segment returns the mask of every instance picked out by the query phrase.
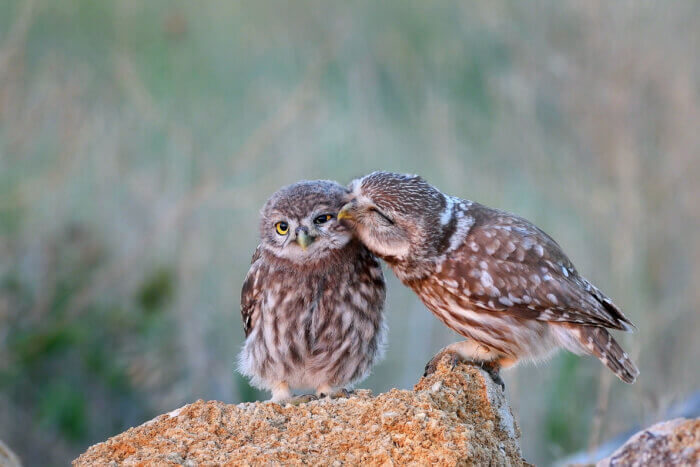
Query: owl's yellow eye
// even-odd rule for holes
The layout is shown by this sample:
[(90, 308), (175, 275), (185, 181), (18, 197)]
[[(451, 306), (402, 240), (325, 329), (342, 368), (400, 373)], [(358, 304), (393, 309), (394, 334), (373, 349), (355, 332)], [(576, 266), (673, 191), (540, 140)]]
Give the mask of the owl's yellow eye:
[(275, 223), (275, 227), (278, 234), (283, 235), (287, 235), (289, 231), (289, 227), (287, 223), (283, 221), (282, 221)]
[(314, 219), (314, 223), (318, 225), (326, 222), (332, 219), (334, 217), (330, 214), (323, 214), (318, 216)]

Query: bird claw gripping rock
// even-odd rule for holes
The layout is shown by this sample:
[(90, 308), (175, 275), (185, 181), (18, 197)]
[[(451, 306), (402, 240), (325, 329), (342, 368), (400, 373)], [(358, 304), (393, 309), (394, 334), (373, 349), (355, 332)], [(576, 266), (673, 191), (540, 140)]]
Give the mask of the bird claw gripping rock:
[(313, 394), (301, 394), (303, 395), (296, 396), (289, 399), (286, 403), (290, 405), (296, 406), (317, 400), (319, 400), (317, 396)]
[(437, 354), (427, 363), (425, 367), (423, 376), (426, 377), (432, 375), (436, 371), (438, 366), (440, 362), (444, 356), (448, 356), (450, 360), (449, 361), (450, 370), (453, 370), (460, 361), (459, 355), (455, 352), (448, 350), (442, 350)]
[(354, 391), (349, 391), (345, 388), (341, 388), (339, 389), (327, 394), (320, 394), (319, 397), (328, 397), (329, 399), (350, 398), (354, 393)]
[(452, 371), (458, 363), (462, 363), (478, 367), (487, 372), (495, 383), (500, 386), (502, 390), (505, 390), (505, 384), (500, 375), (500, 368), (498, 364), (494, 362), (485, 362), (466, 360), (462, 359), (457, 353), (451, 350), (445, 349), (434, 356), (427, 364), (424, 371), (424, 377), (430, 376), (436, 371), (438, 366), (444, 357), (448, 357), (447, 364)]

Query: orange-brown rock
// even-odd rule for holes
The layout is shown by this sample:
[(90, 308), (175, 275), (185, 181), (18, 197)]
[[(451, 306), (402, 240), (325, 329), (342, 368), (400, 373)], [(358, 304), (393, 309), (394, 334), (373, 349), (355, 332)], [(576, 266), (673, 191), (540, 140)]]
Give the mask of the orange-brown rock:
[(101, 465), (117, 462), (131, 465), (160, 464), (184, 465), (217, 464), (254, 465), (260, 464), (368, 465), (401, 465), (409, 463), (452, 465), (522, 465), (519, 443), (519, 431), (502, 391), (482, 369), (460, 364), (452, 371), (444, 359), (434, 374), (419, 381), (413, 391), (395, 389), (374, 398), (368, 390), (359, 390), (350, 399), (320, 400), (297, 406), (261, 402), (232, 405), (216, 401), (197, 401), (91, 447), (75, 461), (74, 465)]
[(658, 423), (633, 435), (627, 442), (609, 457), (599, 462), (596, 467), (637, 466), (683, 466), (694, 467), (700, 465), (700, 418), (692, 419), (680, 418), (664, 422)]

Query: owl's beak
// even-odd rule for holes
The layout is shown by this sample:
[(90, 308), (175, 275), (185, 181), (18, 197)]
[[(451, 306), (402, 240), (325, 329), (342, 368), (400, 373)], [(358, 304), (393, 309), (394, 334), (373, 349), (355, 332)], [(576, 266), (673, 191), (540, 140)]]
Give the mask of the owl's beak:
[(302, 248), (304, 251), (315, 239), (315, 237), (308, 235), (304, 230), (300, 230), (297, 234), (295, 240)]
[(351, 202), (346, 204), (345, 204), (338, 213), (337, 215), (337, 219), (339, 222), (345, 220), (352, 221), (356, 220), (355, 219), (352, 212), (353, 208), (353, 203)]

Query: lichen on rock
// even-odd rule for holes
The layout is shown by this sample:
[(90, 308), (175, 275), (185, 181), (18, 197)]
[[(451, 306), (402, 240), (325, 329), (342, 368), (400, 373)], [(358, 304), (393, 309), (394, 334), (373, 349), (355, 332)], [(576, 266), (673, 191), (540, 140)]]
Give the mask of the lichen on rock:
[(247, 465), (272, 464), (353, 465), (357, 464), (388, 465), (408, 463), (454, 465), (523, 465), (519, 443), (520, 433), (501, 388), (492, 381), (487, 372), (463, 363), (452, 370), (446, 357), (439, 362), (436, 373), (420, 379), (412, 391), (394, 389), (374, 397), (369, 390), (358, 390), (350, 399), (320, 400), (297, 406), (260, 402), (232, 405), (217, 401), (197, 401), (91, 447), (75, 461), (73, 465), (158, 463), (165, 464), (198, 465), (205, 463)]

